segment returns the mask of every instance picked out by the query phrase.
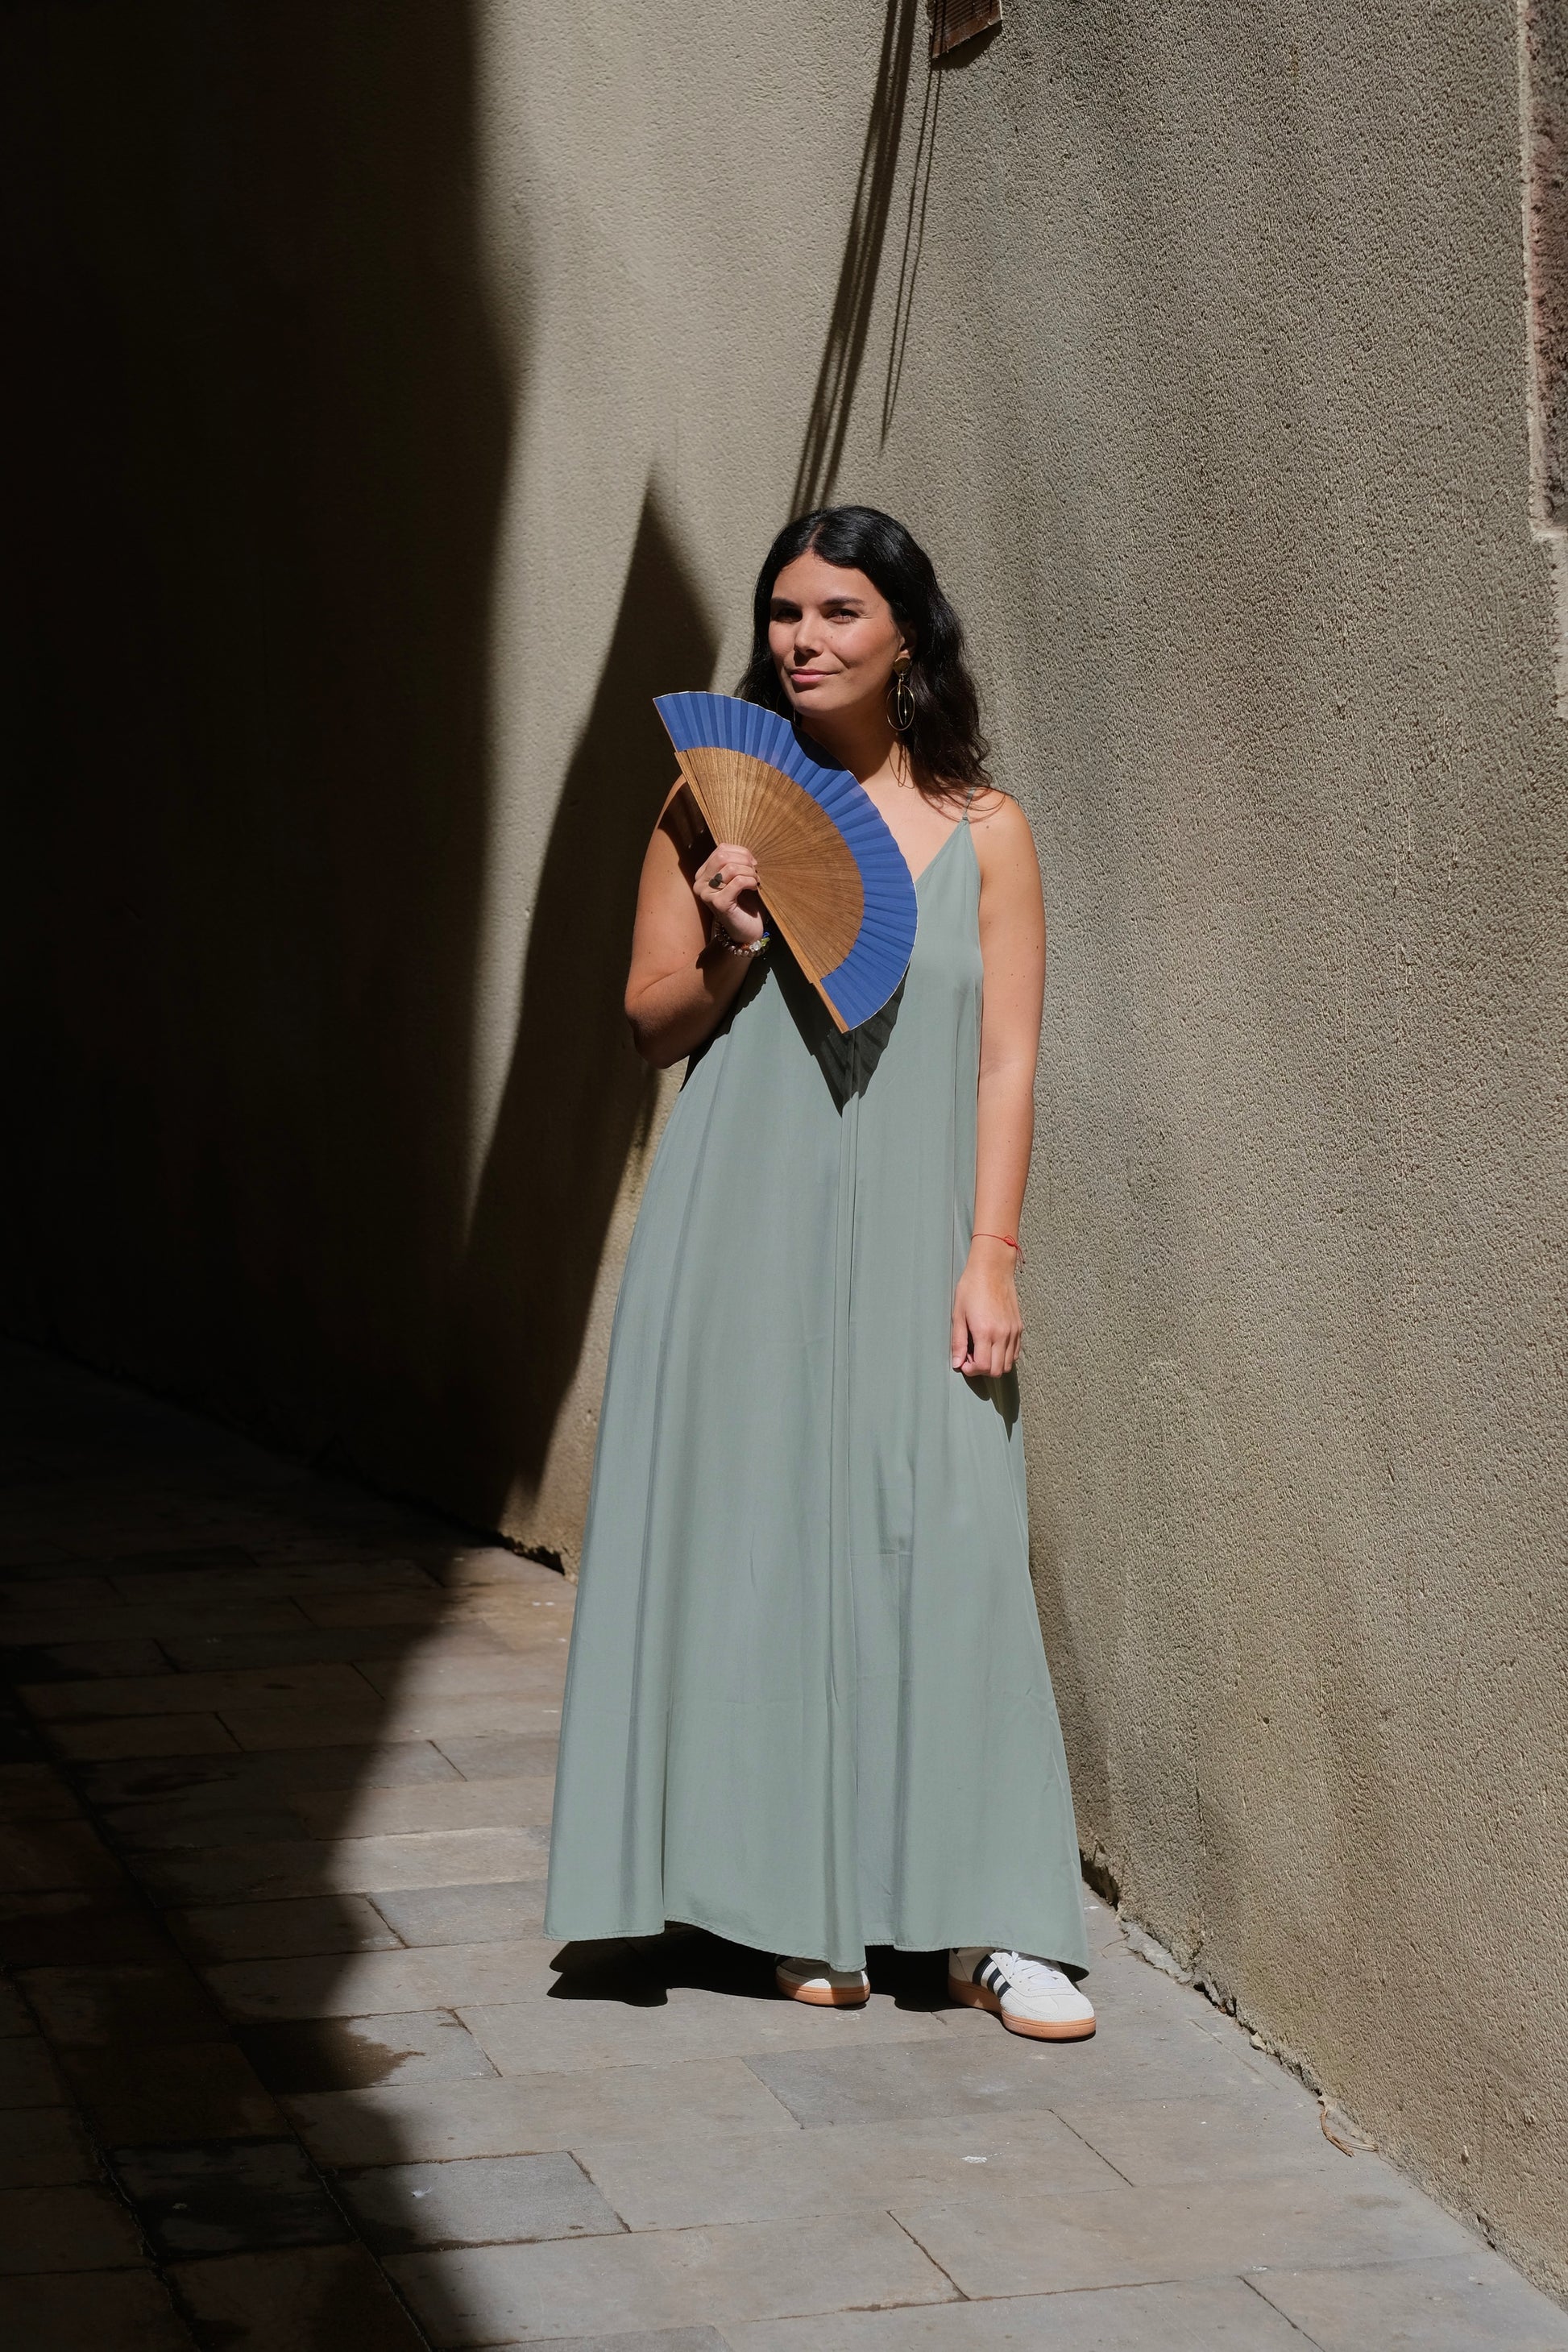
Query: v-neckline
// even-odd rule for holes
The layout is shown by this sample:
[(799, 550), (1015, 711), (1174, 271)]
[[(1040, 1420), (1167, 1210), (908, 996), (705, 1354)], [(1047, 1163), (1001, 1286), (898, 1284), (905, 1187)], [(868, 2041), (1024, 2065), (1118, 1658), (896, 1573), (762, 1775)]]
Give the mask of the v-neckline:
[(918, 891), (921, 883), (944, 855), (958, 834), (968, 829), (967, 817), (956, 821), (949, 837), (925, 862), (918, 873), (911, 876), (912, 883)]

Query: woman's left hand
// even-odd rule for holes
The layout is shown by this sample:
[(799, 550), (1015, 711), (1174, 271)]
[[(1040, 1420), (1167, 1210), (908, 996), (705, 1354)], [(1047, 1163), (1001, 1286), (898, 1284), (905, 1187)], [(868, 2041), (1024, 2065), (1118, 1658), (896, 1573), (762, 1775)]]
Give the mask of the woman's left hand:
[(1015, 1254), (1004, 1242), (979, 1236), (972, 1244), (969, 1259), (954, 1292), (952, 1334), (952, 1369), (969, 1377), (998, 1376), (1012, 1371), (1017, 1360), (1023, 1327), (1016, 1284)]

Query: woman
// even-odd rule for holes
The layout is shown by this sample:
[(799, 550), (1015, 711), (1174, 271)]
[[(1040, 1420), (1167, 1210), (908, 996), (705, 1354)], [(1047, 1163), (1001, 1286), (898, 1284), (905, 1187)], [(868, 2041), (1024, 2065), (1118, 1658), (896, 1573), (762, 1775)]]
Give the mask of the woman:
[(1030, 1585), (1016, 1382), (1018, 1221), (1029, 1160), (1046, 939), (1038, 871), (1023, 812), (988, 782), (960, 627), (922, 550), (886, 514), (847, 507), (808, 514), (780, 532), (759, 575), (745, 697), (790, 716), (821, 753), (855, 774), (887, 822), (917, 882), (919, 932), (906, 980), (881, 1015), (841, 1037), (780, 940), (769, 937), (752, 856), (710, 839), (679, 787), (652, 835), (642, 877), (626, 1006), (639, 1050), (657, 1067), (690, 1058), (647, 1184), (616, 1315), (566, 1691), (546, 1930), (574, 1939), (656, 1934), (672, 1918), (775, 1954), (781, 1992), (836, 2007), (867, 2000), (866, 1946), (948, 1950), (950, 1992), (1033, 2037), (1071, 2040), (1093, 2032), (1093, 2009), (1059, 1966), (1087, 1966), (1071, 1794)]

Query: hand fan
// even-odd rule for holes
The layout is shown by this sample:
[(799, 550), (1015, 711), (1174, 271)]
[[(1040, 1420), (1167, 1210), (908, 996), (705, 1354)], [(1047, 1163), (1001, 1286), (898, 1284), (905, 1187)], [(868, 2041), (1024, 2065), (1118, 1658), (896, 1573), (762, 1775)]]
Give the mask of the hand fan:
[(687, 782), (715, 840), (749, 848), (757, 859), (760, 892), (772, 918), (841, 1033), (858, 1026), (883, 1007), (904, 976), (916, 938), (917, 896), (905, 859), (871, 799), (849, 772), (823, 765), (804, 750), (789, 720), (758, 705), (713, 693), (688, 692), (654, 698)]

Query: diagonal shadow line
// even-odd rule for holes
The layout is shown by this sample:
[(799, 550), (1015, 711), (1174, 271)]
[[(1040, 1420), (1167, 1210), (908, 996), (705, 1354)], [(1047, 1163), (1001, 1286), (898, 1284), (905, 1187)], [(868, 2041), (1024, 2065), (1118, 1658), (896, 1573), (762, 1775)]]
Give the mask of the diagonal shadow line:
[[(458, 1335), (450, 1408), (462, 1490), (478, 1524), (498, 1525), (513, 1487), (535, 1495), (579, 1360), (628, 1160), (647, 1141), (658, 1086), (633, 1049), (621, 1000), (643, 856), (672, 775), (669, 749), (651, 698), (674, 685), (707, 684), (718, 654), (718, 631), (705, 595), (651, 482), (637, 521), (617, 613), (600, 677), (554, 812), (528, 935), (517, 1034), (483, 1168), (453, 1307)], [(584, 926), (609, 950), (584, 956)]]
[(891, 429), (901, 383), (913, 310), (913, 299), (922, 254), (943, 77), (933, 67), (928, 74), (907, 212), (883, 397), (880, 444), (885, 446)]
[(862, 364), (894, 185), (912, 57), (919, 0), (887, 0), (883, 36), (855, 197), (823, 353), (791, 499), (792, 515), (809, 510), (829, 496), (837, 475)]

